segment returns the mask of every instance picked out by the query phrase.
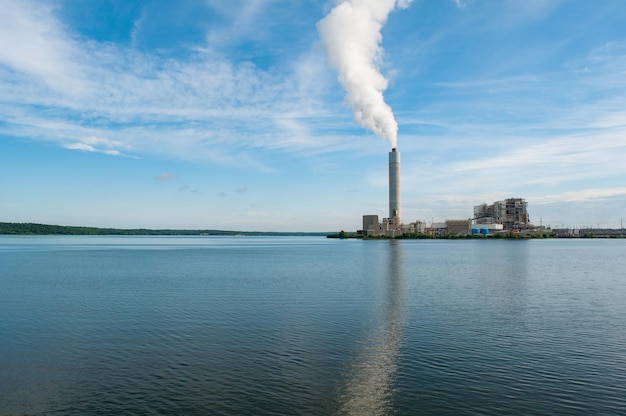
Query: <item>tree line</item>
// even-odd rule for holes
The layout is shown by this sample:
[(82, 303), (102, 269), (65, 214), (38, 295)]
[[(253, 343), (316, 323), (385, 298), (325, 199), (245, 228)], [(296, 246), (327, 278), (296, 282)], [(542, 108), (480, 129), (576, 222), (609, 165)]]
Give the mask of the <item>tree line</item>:
[(324, 236), (328, 233), (268, 232), (244, 231), (212, 230), (187, 230), (165, 229), (128, 229), (106, 228), (72, 226), (54, 225), (31, 223), (16, 223), (0, 222), (0, 234), (27, 235), (148, 235), (181, 236), (233, 236), (237, 235), (256, 236), (295, 236), (299, 235), (320, 236)]

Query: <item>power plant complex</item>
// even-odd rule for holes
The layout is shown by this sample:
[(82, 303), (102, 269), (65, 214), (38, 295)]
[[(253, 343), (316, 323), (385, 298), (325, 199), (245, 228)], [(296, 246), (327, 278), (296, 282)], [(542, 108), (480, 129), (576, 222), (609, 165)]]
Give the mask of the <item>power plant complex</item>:
[(400, 152), (394, 147), (389, 154), (389, 216), (379, 221), (378, 215), (363, 215), (363, 228), (357, 232), (365, 236), (380, 236), (395, 237), (403, 234), (418, 233), (427, 233), (437, 235), (454, 235), (487, 234), (504, 231), (521, 231), (537, 228), (530, 223), (526, 201), (522, 198), (511, 198), (488, 205), (484, 203), (480, 205), (474, 206), (474, 217), (467, 219), (453, 219), (440, 223), (417, 221), (405, 224), (401, 220), (400, 174), (401, 170), (400, 163)]

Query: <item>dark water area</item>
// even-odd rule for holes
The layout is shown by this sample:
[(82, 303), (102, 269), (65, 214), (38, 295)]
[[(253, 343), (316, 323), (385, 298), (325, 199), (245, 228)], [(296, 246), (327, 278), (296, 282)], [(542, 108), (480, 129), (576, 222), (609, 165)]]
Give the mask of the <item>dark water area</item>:
[(528, 241), (436, 240), (371, 241), (326, 239), (318, 237), (142, 237), (0, 236), (0, 415), (437, 415), (626, 415), (626, 240), (532, 240)]

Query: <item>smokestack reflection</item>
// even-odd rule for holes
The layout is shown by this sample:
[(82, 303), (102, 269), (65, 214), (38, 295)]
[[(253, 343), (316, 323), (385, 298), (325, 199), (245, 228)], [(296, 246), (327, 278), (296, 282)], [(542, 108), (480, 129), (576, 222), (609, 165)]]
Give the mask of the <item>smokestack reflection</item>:
[(386, 284), (386, 294), (380, 318), (381, 325), (374, 329), (364, 346), (359, 352), (351, 369), (348, 380), (343, 391), (340, 414), (355, 415), (370, 415), (391, 414), (393, 398), (395, 391), (403, 313), (403, 280), (401, 264), (402, 250), (401, 242), (390, 239), (388, 249), (388, 272)]

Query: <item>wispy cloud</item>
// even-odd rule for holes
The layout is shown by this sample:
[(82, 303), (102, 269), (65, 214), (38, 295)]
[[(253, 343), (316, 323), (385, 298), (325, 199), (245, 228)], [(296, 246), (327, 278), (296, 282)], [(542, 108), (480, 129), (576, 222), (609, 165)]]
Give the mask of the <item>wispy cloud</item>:
[(158, 181), (170, 181), (178, 178), (178, 176), (174, 174), (168, 172), (164, 172), (154, 177)]
[(463, 0), (453, 0), (453, 1), (458, 8), (465, 8), (467, 6), (467, 2)]
[[(5, 124), (0, 129), (4, 134), (53, 141), (68, 149), (101, 152), (114, 155), (152, 153), (173, 155), (182, 158), (205, 158), (215, 163), (241, 163), (261, 169), (269, 169), (246, 149), (281, 148), (285, 151), (298, 152), (302, 147), (302, 128), (296, 136), (291, 133), (294, 125), (283, 122), (288, 119), (332, 118), (332, 114), (321, 105), (318, 78), (324, 78), (324, 65), (302, 65), (298, 55), (279, 71), (262, 69), (249, 62), (230, 61), (222, 55), (200, 50), (194, 52), (189, 60), (181, 60), (144, 53), (126, 46), (84, 41), (64, 31), (64, 27), (57, 20), (51, 7), (37, 7), (39, 3), (24, 2), (8, 2), (0, 20), (0, 87), (3, 91), (0, 104)], [(241, 156), (230, 160), (223, 150), (225, 142), (230, 149), (237, 149)], [(324, 148), (326, 142), (309, 140), (304, 149)], [(305, 62), (319, 61), (306, 57), (320, 52), (310, 49), (299, 52)], [(255, 2), (255, 6), (247, 6), (247, 15), (253, 16), (264, 2)], [(92, 137), (108, 137), (99, 142), (94, 144)], [(273, 131), (271, 142), (267, 140), (267, 131)]]
[(80, 150), (90, 152), (102, 153), (115, 156), (119, 156), (123, 154), (115, 148), (124, 148), (125, 146), (122, 142), (94, 137), (85, 137), (87, 138), (69, 141), (65, 143), (61, 143), (62, 147), (72, 150)]
[(0, 15), (0, 63), (14, 71), (15, 80), (24, 80), (24, 76), (34, 83), (40, 83), (37, 88), (49, 89), (61, 93), (65, 92), (78, 93), (81, 88), (81, 67), (75, 62), (76, 56), (75, 44), (63, 30), (62, 26), (53, 16), (53, 6), (45, 3), (28, 1), (18, 2), (9, 1), (2, 4), (3, 11)]
[(603, 200), (609, 198), (626, 196), (626, 187), (619, 187), (617, 188), (591, 189), (584, 189), (575, 191), (565, 192), (560, 194), (540, 196), (530, 198), (529, 202), (539, 205), (540, 204), (547, 204), (567, 202), (583, 202), (593, 200)]
[(186, 194), (184, 193), (197, 194), (202, 194), (202, 190), (201, 192), (200, 189), (196, 188), (192, 188), (188, 185), (184, 185), (178, 188), (178, 192), (181, 193)]

